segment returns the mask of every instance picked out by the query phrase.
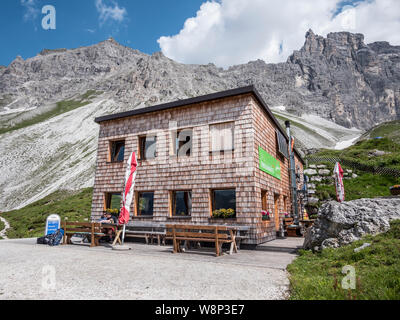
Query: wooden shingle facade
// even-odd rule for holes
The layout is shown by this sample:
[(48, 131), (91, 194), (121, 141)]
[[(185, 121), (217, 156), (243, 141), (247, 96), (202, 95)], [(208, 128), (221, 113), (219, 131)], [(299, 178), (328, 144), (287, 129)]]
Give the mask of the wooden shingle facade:
[[(110, 195), (123, 193), (126, 163), (131, 152), (135, 151), (139, 158), (136, 178), (134, 199), (131, 208), (132, 220), (175, 223), (183, 223), (245, 225), (250, 227), (249, 238), (246, 242), (250, 244), (259, 244), (276, 238), (276, 231), (285, 213), (291, 211), (291, 202), (289, 178), (289, 160), (278, 151), (277, 130), (287, 139), (285, 131), (279, 124), (254, 88), (250, 86), (170, 103), (97, 118), (96, 122), (100, 125), (97, 160), (92, 206), (92, 219), (98, 219), (102, 213), (110, 204)], [(261, 170), (259, 157), (260, 147), (264, 150), (280, 164), (280, 179)], [(222, 218), (214, 218), (213, 213), (217, 205), (222, 206), (224, 202), (234, 203), (234, 217)], [(184, 142), (190, 141), (190, 151), (185, 151), (183, 155), (177, 155), (177, 134), (185, 130), (190, 133)], [(144, 157), (142, 153), (148, 140), (142, 137), (155, 137), (152, 145), (154, 157)], [(190, 196), (190, 212), (183, 210), (181, 215), (176, 212), (176, 201), (187, 203)], [(303, 161), (296, 150), (295, 154), (296, 166), (299, 172), (303, 172)], [(270, 220), (262, 221), (261, 210), (270, 212)], [(121, 158), (117, 161), (113, 159), (119, 147), (123, 145), (123, 152), (118, 154)], [(223, 198), (234, 194), (234, 198)], [(152, 206), (148, 211), (149, 200)]]

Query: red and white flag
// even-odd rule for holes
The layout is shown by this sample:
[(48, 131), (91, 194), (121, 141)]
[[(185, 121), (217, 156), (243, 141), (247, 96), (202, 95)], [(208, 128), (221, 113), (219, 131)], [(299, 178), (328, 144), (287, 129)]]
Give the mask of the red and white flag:
[(132, 202), (137, 166), (137, 161), (135, 152), (132, 153), (127, 163), (125, 178), (125, 187), (123, 195), (123, 202), (119, 218), (118, 223), (124, 225), (128, 223), (130, 216), (130, 206)]
[(345, 193), (343, 181), (343, 170), (341, 167), (339, 162), (336, 162), (334, 170), (335, 183), (337, 199), (338, 202), (343, 202), (345, 198)]

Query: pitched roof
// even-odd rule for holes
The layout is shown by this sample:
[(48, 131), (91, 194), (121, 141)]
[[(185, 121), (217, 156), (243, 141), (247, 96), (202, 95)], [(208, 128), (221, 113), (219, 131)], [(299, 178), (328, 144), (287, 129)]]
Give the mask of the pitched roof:
[[(142, 108), (132, 110), (124, 112), (97, 117), (94, 121), (98, 123), (133, 116), (156, 112), (174, 108), (192, 105), (204, 102), (226, 98), (246, 94), (252, 94), (264, 110), (287, 140), (289, 140), (285, 130), (282, 127), (256, 89), (252, 84), (251, 86), (242, 87), (200, 96), (166, 103)], [(295, 152), (302, 162), (304, 163), (304, 161), (296, 148), (295, 147)]]

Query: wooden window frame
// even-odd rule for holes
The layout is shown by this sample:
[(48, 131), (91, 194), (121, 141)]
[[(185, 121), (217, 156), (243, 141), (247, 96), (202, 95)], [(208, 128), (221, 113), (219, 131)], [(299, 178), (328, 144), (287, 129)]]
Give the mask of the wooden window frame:
[[(138, 160), (144, 161), (151, 160), (157, 158), (157, 135), (155, 134), (153, 135), (139, 135), (138, 138)], [(154, 137), (155, 139), (156, 148), (155, 152), (155, 156), (151, 158), (146, 158), (145, 155), (145, 150), (142, 150), (142, 139), (146, 138), (149, 137)]]
[[(171, 152), (172, 156), (179, 158), (191, 157), (193, 153), (193, 133), (194, 131), (192, 127), (186, 127), (188, 128), (183, 128), (171, 131), (170, 137), (171, 139)], [(190, 130), (192, 132), (191, 137), (192, 145), (190, 149), (190, 154), (188, 155), (180, 156), (178, 155), (178, 151), (176, 146), (177, 140), (179, 136), (179, 133), (183, 131), (188, 131)]]
[[(227, 121), (225, 122), (215, 123), (209, 124), (209, 153), (212, 154), (218, 153), (223, 155), (226, 153), (233, 153), (235, 150), (235, 121)], [(232, 124), (232, 148), (230, 149), (228, 149), (212, 150), (213, 145), (212, 144), (211, 128), (214, 126), (223, 125), (225, 124)]]
[[(135, 195), (134, 212), (134, 216), (137, 217), (146, 218), (150, 218), (154, 217), (154, 205), (155, 195), (155, 191), (150, 190), (148, 191), (135, 191)], [(139, 215), (139, 197), (141, 193), (153, 193), (153, 210), (152, 215)]]
[[(190, 192), (192, 195), (193, 197), (193, 193), (192, 190), (184, 189), (186, 190), (170, 190), (169, 193), (169, 217), (178, 218), (188, 218), (192, 217), (191, 212), (192, 214), (192, 208), (190, 208), (190, 214), (186, 215), (175, 215), (174, 212), (175, 196), (176, 192)], [(193, 207), (193, 202), (192, 205)]]
[[(115, 191), (116, 192), (109, 191), (111, 192), (104, 192), (103, 203), (103, 211), (106, 211), (108, 208), (110, 203), (111, 206), (111, 201), (112, 195), (120, 195), (122, 201), (122, 190), (121, 192)], [(121, 201), (120, 204), (121, 206)]]
[(235, 193), (235, 217), (231, 218), (232, 219), (236, 219), (237, 217), (237, 199), (236, 194), (237, 196), (236, 188), (234, 187), (228, 187), (224, 188), (213, 188), (209, 190), (209, 198), (210, 212), (210, 216), (212, 219), (212, 214), (214, 210), (214, 191), (220, 191), (229, 190), (233, 190)]
[(261, 205), (262, 203), (261, 207), (263, 211), (268, 211), (268, 191), (266, 190), (261, 190)]
[(113, 144), (116, 143), (120, 142), (124, 142), (124, 159), (125, 157), (126, 139), (114, 139), (108, 141), (108, 150), (107, 159), (107, 163), (123, 163), (124, 161), (125, 160), (118, 161), (114, 161), (112, 160), (113, 154), (112, 156), (113, 148)]

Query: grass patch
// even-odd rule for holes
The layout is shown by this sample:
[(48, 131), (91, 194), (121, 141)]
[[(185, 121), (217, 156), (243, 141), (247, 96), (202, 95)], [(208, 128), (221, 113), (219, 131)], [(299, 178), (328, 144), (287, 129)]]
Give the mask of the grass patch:
[[(363, 198), (373, 198), (383, 196), (390, 196), (390, 192), (389, 187), (393, 185), (398, 184), (400, 180), (390, 176), (376, 175), (369, 173), (365, 173), (357, 172), (358, 176), (357, 178), (349, 179), (344, 179), (345, 197), (346, 201), (348, 201)], [(336, 195), (335, 186), (332, 184), (320, 184), (316, 184), (316, 197), (321, 200), (325, 200), (336, 199)]]
[(5, 227), (5, 226), (4, 222), (0, 220), (0, 231), (4, 229)]
[(84, 219), (90, 219), (93, 188), (87, 188), (78, 192), (74, 192), (62, 190), (56, 192), (44, 198), (21, 209), (2, 213), (1, 214), (10, 224), (10, 228), (7, 232), (7, 236), (10, 238), (26, 238), (44, 236), (45, 222), (48, 215), (53, 214), (59, 214), (62, 220), (66, 217), (71, 221), (84, 221)]
[[(354, 145), (342, 150), (335, 150), (323, 149), (310, 157), (328, 157), (326, 158), (337, 157), (346, 160), (358, 162), (366, 165), (378, 167), (384, 167), (400, 169), (400, 144), (399, 144), (387, 137), (382, 139), (372, 139), (359, 141)], [(387, 154), (380, 156), (371, 156), (370, 153), (375, 149), (387, 152)]]
[[(400, 170), (400, 145), (386, 137), (382, 139), (372, 139), (359, 141), (354, 145), (342, 150), (335, 150), (323, 149), (309, 157), (334, 158), (338, 158), (355, 162), (375, 167), (383, 167), (394, 168)], [(341, 163), (343, 169), (350, 169), (359, 176), (351, 179), (344, 179), (345, 197), (346, 201), (364, 198), (373, 198), (383, 196), (390, 196), (390, 187), (396, 184), (400, 184), (400, 179), (392, 176), (382, 175), (356, 170)], [(321, 201), (336, 199), (336, 194), (333, 180), (329, 181), (313, 182), (316, 187), (315, 196)], [(389, 153), (381, 156), (371, 156), (371, 152), (376, 149)], [(318, 164), (324, 164), (332, 171), (335, 165), (327, 161), (322, 161)]]
[[(301, 250), (300, 255), (287, 267), (290, 274), (291, 294), (291, 300), (323, 300), (327, 299), (344, 300), (352, 299), (363, 300), (400, 300), (400, 220), (391, 222), (391, 228), (388, 232), (374, 236), (366, 236), (361, 240), (337, 249), (325, 249), (321, 252), (317, 253)], [(343, 278), (342, 268), (347, 265), (354, 266), (356, 274), (356, 289), (342, 289), (341, 282)], [(371, 243), (371, 246), (357, 253), (352, 250), (366, 242)]]
[(396, 120), (396, 121), (387, 122), (377, 126), (370, 130), (369, 134), (368, 134), (370, 138), (379, 137), (386, 137), (398, 143), (400, 143), (400, 120)]
[(81, 107), (91, 103), (88, 99), (93, 97), (101, 93), (94, 90), (90, 90), (81, 96), (79, 100), (67, 100), (61, 101), (57, 103), (55, 108), (44, 113), (37, 115), (30, 119), (24, 120), (13, 126), (9, 127), (0, 128), (0, 134), (2, 134), (13, 131), (28, 127), (42, 122), (52, 118), (59, 115)]

